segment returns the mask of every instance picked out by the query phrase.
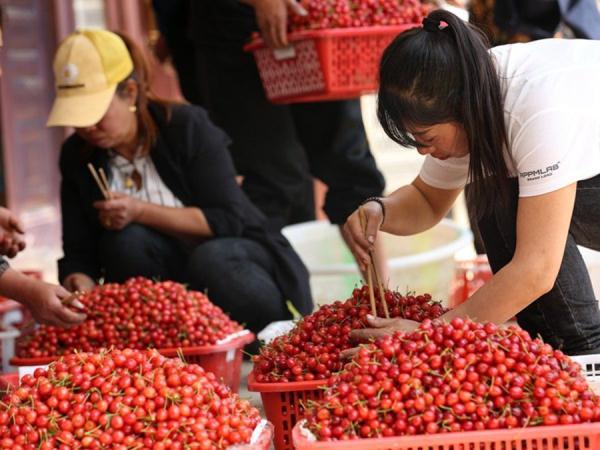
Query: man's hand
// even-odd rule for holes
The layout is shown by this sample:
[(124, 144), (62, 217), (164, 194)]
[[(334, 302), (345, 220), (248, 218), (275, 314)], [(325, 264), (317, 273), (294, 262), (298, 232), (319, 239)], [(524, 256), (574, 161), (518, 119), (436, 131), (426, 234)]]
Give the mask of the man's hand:
[[(393, 318), (389, 319), (376, 317), (369, 315), (367, 317), (367, 323), (370, 328), (353, 330), (350, 335), (353, 340), (360, 342), (367, 342), (386, 336), (391, 335), (398, 331), (411, 332), (418, 328), (419, 323), (415, 321), (399, 318)], [(359, 348), (352, 348), (342, 352), (341, 357), (347, 359), (353, 357), (357, 352)]]
[(83, 273), (72, 273), (65, 278), (63, 282), (63, 286), (68, 290), (72, 292), (79, 291), (87, 292), (91, 290), (95, 287), (95, 283), (92, 278), (87, 275)]
[(287, 32), (287, 20), (289, 12), (302, 16), (307, 14), (306, 10), (295, 0), (248, 0), (244, 1), (254, 7), (257, 21), (262, 36), (268, 46), (272, 48), (280, 48), (288, 45)]
[(131, 223), (136, 221), (142, 213), (143, 205), (141, 201), (121, 193), (112, 193), (113, 199), (109, 200), (96, 201), (93, 205), (99, 212), (99, 219), (103, 227), (110, 230), (121, 230)]

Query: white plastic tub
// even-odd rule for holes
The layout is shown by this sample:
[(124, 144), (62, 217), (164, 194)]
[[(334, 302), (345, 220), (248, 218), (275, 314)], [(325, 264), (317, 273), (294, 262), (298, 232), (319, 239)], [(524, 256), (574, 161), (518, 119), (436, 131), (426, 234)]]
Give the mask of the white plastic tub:
[(3, 374), (10, 373), (16, 371), (16, 367), (13, 367), (10, 363), (10, 359), (15, 356), (16, 340), (20, 335), (20, 331), (14, 328), (10, 328), (0, 331), (0, 350), (1, 362), (2, 366), (1, 369)]
[[(472, 233), (453, 222), (446, 219), (432, 229), (415, 236), (403, 237), (382, 234), (390, 275), (389, 287), (405, 292), (410, 290), (422, 293), (430, 293), (435, 299), (445, 301), (448, 297), (455, 264), (454, 259), (456, 252), (472, 244)], [(283, 229), (283, 233), (290, 241), (306, 265), (311, 275), (311, 288), (315, 302), (319, 304), (330, 303), (339, 299), (346, 299), (351, 293), (354, 287), (361, 284), (361, 276), (353, 257), (343, 241), (337, 226), (324, 221), (315, 221), (290, 226)]]

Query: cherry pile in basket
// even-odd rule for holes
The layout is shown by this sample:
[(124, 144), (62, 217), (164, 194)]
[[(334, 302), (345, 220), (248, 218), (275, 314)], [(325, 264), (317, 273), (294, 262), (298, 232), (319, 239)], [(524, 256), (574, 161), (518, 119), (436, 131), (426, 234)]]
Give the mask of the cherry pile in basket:
[(94, 354), (88, 353), (70, 354), (51, 364), (47, 370), (37, 369), (34, 374), (24, 376), (19, 386), (9, 391), (0, 404), (0, 449), (42, 449), (105, 448), (118, 449), (151, 448), (155, 450), (192, 448), (203, 449), (224, 449), (231, 445), (248, 443), (255, 428), (260, 421), (259, 411), (218, 382), (213, 374), (205, 371), (199, 366), (163, 357), (155, 350), (112, 350)]
[(343, 370), (331, 379), (322, 401), (312, 403), (306, 410), (307, 427), (320, 440), (336, 440), (524, 427), (542, 425), (573, 424), (600, 421), (600, 400), (590, 389), (577, 363), (538, 339), (531, 339), (528, 333), (517, 327), (500, 328), (490, 323), (484, 324), (455, 318), (450, 324), (427, 320), (413, 333), (398, 333), (362, 347), (352, 361), (346, 364)]
[[(260, 354), (253, 356), (255, 380), (259, 382), (273, 382), (302, 381), (326, 379), (344, 366), (339, 356), (341, 352), (356, 345), (350, 340), (350, 332), (355, 329), (365, 328), (367, 315), (371, 312), (368, 285), (354, 289), (352, 297), (343, 302), (339, 301), (329, 305), (324, 305), (312, 314), (301, 319), (288, 334), (278, 337), (261, 349)], [(437, 318), (446, 311), (439, 302), (434, 302), (429, 294), (404, 296), (397, 292), (387, 290), (384, 295), (389, 311), (390, 317), (399, 317), (419, 321), (429, 318)], [(380, 297), (376, 292), (376, 300), (378, 307), (378, 316), (383, 317), (383, 309)]]
[(227, 336), (243, 329), (240, 325), (231, 319), (202, 293), (188, 290), (181, 284), (170, 281), (158, 282), (138, 277), (129, 280), (123, 284), (105, 284), (79, 296), (79, 300), (85, 307), (87, 319), (80, 325), (67, 329), (44, 325), (19, 340), (17, 350), (17, 357), (40, 357), (61, 355), (75, 350), (90, 351), (100, 348), (129, 348), (144, 349), (150, 347), (161, 348), (200, 346), (213, 344)]
[(420, 24), (424, 16), (428, 13), (430, 8), (417, 0), (367, 0), (363, 1), (347, 0), (299, 0), (300, 5), (307, 11), (307, 16), (300, 16), (296, 14), (290, 14), (290, 31), (314, 30), (318, 29), (360, 27), (391, 25), (399, 25), (413, 23)]

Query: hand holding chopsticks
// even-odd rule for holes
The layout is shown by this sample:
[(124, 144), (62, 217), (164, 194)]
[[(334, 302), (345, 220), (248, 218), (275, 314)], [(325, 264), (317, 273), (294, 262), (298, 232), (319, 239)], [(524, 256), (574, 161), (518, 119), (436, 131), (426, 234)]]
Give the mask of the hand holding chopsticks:
[(99, 175), (95, 168), (90, 162), (87, 166), (92, 175), (102, 193), (105, 200), (109, 200), (112, 199), (112, 196), (109, 185), (108, 180), (104, 171), (101, 167), (99, 170)]
[[(113, 196), (110, 190), (108, 179), (103, 169), (104, 168), (100, 168), (98, 173), (95, 168), (91, 163), (88, 163), (88, 168), (99, 188), (102, 193), (105, 200), (112, 200)], [(112, 222), (110, 218), (106, 218), (104, 222), (104, 226), (108, 227), (112, 226)]]
[[(369, 251), (370, 262), (367, 266), (367, 282), (369, 286), (369, 292), (372, 312), (373, 316), (377, 317), (377, 309), (374, 296), (373, 281), (377, 283), (381, 301), (386, 319), (389, 318), (389, 313), (387, 303), (385, 299), (385, 292), (377, 269), (372, 251)], [(359, 207), (358, 212), (362, 230), (366, 235), (367, 227), (367, 222), (362, 207)]]

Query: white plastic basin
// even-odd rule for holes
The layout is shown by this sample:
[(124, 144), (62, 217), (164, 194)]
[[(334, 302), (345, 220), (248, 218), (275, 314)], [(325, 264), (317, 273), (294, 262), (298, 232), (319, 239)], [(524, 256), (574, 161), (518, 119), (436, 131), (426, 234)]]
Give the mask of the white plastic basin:
[[(434, 298), (446, 302), (454, 269), (454, 257), (456, 252), (472, 244), (472, 233), (450, 220), (444, 219), (440, 224), (421, 234), (408, 237), (401, 237), (383, 234), (384, 246), (390, 274), (389, 286), (402, 292), (413, 291), (420, 293), (430, 293)], [(289, 226), (283, 229), (283, 233), (290, 241), (306, 265), (311, 275), (311, 288), (315, 302), (319, 304), (330, 303), (336, 300), (348, 298), (355, 286), (361, 285), (361, 276), (353, 257), (342, 239), (338, 227), (325, 221), (314, 221)]]

